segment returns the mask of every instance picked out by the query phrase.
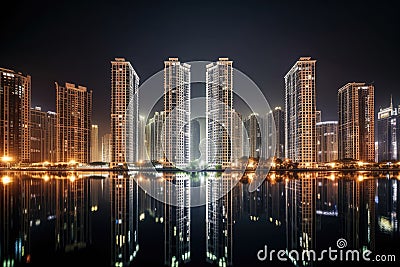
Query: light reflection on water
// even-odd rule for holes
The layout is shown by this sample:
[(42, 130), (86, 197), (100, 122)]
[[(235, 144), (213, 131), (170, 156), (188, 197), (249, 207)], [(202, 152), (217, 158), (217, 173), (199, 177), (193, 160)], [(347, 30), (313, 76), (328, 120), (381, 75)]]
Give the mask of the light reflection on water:
[[(257, 191), (249, 192), (248, 188), (252, 180), (252, 173), (247, 173), (237, 184), (230, 174), (220, 173), (194, 174), (172, 173), (80, 172), (2, 172), (0, 188), (1, 229), (0, 258), (2, 266), (11, 266), (26, 263), (41, 265), (47, 262), (62, 262), (74, 264), (87, 260), (98, 266), (138, 266), (159, 265), (176, 266), (184, 264), (191, 266), (231, 266), (266, 265), (257, 260), (256, 253), (266, 245), (271, 249), (298, 250), (321, 250), (334, 245), (339, 237), (347, 240), (347, 248), (398, 254), (400, 243), (398, 196), (400, 192), (398, 173), (345, 172), (307, 172), (285, 173), (271, 172)], [(205, 198), (205, 206), (189, 208), (193, 198)], [(293, 266), (293, 262), (275, 262), (274, 265)], [(190, 188), (200, 186), (206, 189), (195, 193)], [(300, 265), (319, 265), (314, 262), (295, 262)], [(175, 202), (176, 206), (165, 204)]]

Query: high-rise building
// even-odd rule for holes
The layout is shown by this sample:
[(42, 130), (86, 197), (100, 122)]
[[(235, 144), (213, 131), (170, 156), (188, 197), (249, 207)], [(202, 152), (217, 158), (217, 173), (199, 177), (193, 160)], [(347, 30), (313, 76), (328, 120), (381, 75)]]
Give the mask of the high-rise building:
[(190, 123), (191, 123), (190, 130), (190, 152), (191, 150), (190, 159), (192, 161), (194, 161), (200, 158), (201, 154), (200, 153), (200, 146), (199, 148), (200, 142), (200, 124), (198, 120), (197, 119), (193, 119)]
[(315, 148), (316, 144), (315, 139), (316, 113), (315, 66), (317, 62), (310, 57), (301, 57), (284, 77), (285, 81), (285, 156), (296, 162), (300, 163), (300, 166), (307, 167), (311, 166), (316, 162), (315, 155)]
[(338, 121), (324, 121), (316, 123), (316, 129), (317, 151), (317, 162), (320, 163), (331, 162), (338, 159)]
[(20, 72), (15, 71), (3, 68), (0, 68), (0, 151), (0, 157), (9, 156), (14, 163), (30, 161), (30, 129), (29, 125), (30, 121), (31, 89), (31, 75), (24, 75)]
[[(284, 118), (285, 120), (284, 112), (281, 107), (276, 107), (268, 113), (266, 119), (266, 123), (265, 123), (267, 139), (266, 145), (267, 151), (266, 155), (268, 157), (272, 155), (277, 157), (278, 158), (285, 158), (285, 123)], [(272, 153), (275, 143), (275, 150), (274, 155)]]
[(91, 125), (91, 143), (90, 147), (91, 151), (91, 162), (95, 162), (100, 161), (99, 146), (98, 129), (98, 125)]
[(206, 129), (207, 127), (206, 136), (207, 143), (206, 146), (206, 161), (209, 167), (214, 167), (220, 166), (224, 168), (231, 166), (232, 146), (231, 138), (232, 134), (232, 125), (233, 97), (233, 62), (226, 58), (220, 58), (217, 62), (211, 63), (206, 66)]
[(251, 114), (250, 114), (246, 122), (246, 129), (248, 133), (249, 147), (249, 157), (255, 158), (259, 158), (260, 156), (261, 142), (261, 132), (260, 128), (261, 118), (257, 113), (253, 113)]
[(111, 143), (111, 165), (116, 165), (126, 163), (132, 163), (137, 161), (138, 155), (138, 148), (137, 144), (138, 136), (138, 99), (139, 77), (136, 73), (131, 64), (123, 58), (115, 58), (115, 60), (111, 62)]
[(231, 163), (239, 163), (240, 159), (245, 156), (249, 155), (248, 148), (247, 131), (244, 124), (245, 124), (242, 119), (242, 115), (239, 113), (234, 109), (232, 109), (232, 134), (231, 138), (232, 142), (234, 145), (234, 147), (232, 151), (232, 158), (233, 162)]
[(399, 108), (393, 107), (392, 100), (390, 106), (386, 108), (381, 108), (378, 113), (377, 126), (378, 153), (378, 162), (385, 161), (396, 161), (400, 159), (400, 119)]
[(137, 144), (138, 150), (138, 162), (146, 160), (146, 150), (145, 141), (146, 143), (145, 136), (145, 120), (144, 116), (140, 116), (139, 114), (138, 127), (138, 140)]
[(91, 137), (90, 133), (91, 129), (92, 105), (92, 91), (83, 86), (77, 86), (71, 83), (65, 83), (64, 87), (55, 82), (56, 92), (56, 111), (57, 115), (56, 130), (57, 161), (62, 162), (68, 162), (72, 160), (82, 163), (86, 163), (90, 162), (90, 151)]
[[(57, 161), (57, 136), (56, 138), (57, 132), (57, 115), (56, 113), (52, 111), (48, 111), (47, 114), (47, 121), (46, 119), (47, 125), (45, 143), (45, 156), (44, 161), (55, 162)], [(48, 153), (47, 157), (46, 153)]]
[(374, 106), (374, 86), (363, 83), (358, 83), (352, 82), (345, 85), (338, 90), (338, 114), (339, 118), (338, 125), (338, 147), (339, 159), (351, 158), (356, 160), (367, 161), (374, 161)]
[(322, 121), (322, 112), (319, 110), (317, 110), (316, 113), (316, 123), (318, 123)]
[(111, 156), (111, 133), (110, 135), (109, 133), (102, 136), (101, 146), (102, 162), (110, 162)]
[(46, 162), (44, 161), (52, 162), (56, 161), (55, 155), (56, 147), (56, 113), (50, 111), (46, 112), (41, 110), (41, 107), (35, 107), (30, 110), (31, 114), (31, 121), (30, 125), (31, 131), (31, 136), (30, 149), (31, 153), (30, 158), (30, 162)]
[(153, 117), (149, 121), (149, 122), (146, 126), (146, 147), (148, 155), (151, 161), (163, 161), (163, 144), (162, 139), (164, 123), (165, 119), (164, 112), (155, 112)]
[(185, 63), (181, 64), (177, 58), (168, 58), (170, 59), (164, 62), (164, 108), (165, 122), (163, 135), (164, 163), (165, 166), (174, 166), (179, 168), (186, 167), (190, 161), (190, 80), (190, 65)]

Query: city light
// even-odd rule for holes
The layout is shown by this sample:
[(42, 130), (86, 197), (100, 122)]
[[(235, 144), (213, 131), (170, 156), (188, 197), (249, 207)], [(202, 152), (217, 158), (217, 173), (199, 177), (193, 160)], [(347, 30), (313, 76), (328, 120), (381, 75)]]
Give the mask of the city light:
[(4, 156), (1, 158), (3, 162), (9, 162), (13, 160), (13, 158), (9, 156)]
[(49, 175), (45, 174), (43, 177), (43, 180), (46, 182), (50, 180), (50, 179)]
[(12, 180), (11, 179), (9, 176), (6, 175), (2, 177), (2, 183), (5, 185), (9, 184)]

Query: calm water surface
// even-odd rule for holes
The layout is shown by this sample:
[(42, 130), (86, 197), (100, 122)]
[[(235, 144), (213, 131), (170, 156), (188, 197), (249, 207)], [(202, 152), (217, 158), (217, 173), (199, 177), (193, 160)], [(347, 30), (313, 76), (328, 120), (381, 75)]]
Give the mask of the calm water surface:
[[(380, 262), (379, 265), (399, 266), (400, 257), (399, 202), (400, 182), (398, 173), (351, 173), (329, 172), (270, 173), (262, 185), (255, 191), (249, 192), (248, 187), (251, 182), (251, 174), (239, 180), (228, 174), (204, 174), (97, 172), (2, 172), (0, 187), (1, 210), (0, 227), (0, 254), (1, 266), (60, 264), (84, 265), (88, 261), (94, 266), (255, 266), (323, 266), (340, 264), (340, 260), (332, 261), (326, 256), (324, 261), (297, 260), (285, 254), (286, 261), (279, 261), (275, 254), (264, 261), (259, 261), (256, 254), (267, 246), (267, 251), (275, 250), (294, 251), (314, 250), (317, 254), (330, 247), (338, 250), (337, 239), (345, 240), (345, 248), (360, 252), (372, 250), (371, 259), (378, 255), (395, 255), (397, 262)], [(190, 208), (190, 203), (203, 198), (205, 205)], [(369, 265), (361, 259), (350, 264)], [(201, 186), (204, 190), (194, 191), (190, 188)], [(368, 264), (377, 265), (376, 261)]]

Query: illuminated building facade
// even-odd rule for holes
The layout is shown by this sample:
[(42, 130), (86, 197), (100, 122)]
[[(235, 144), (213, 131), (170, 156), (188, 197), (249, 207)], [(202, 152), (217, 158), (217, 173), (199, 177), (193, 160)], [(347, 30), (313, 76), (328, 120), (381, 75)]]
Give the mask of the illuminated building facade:
[(338, 114), (339, 118), (338, 125), (338, 158), (341, 159), (350, 158), (363, 161), (374, 161), (375, 155), (374, 117), (374, 86), (363, 83), (348, 83), (339, 89), (338, 94)]
[(249, 151), (249, 157), (258, 158), (260, 157), (261, 141), (261, 132), (260, 128), (261, 118), (258, 114), (254, 113), (251, 113), (253, 114), (250, 114), (246, 122), (246, 129), (248, 133)]
[(14, 163), (22, 162), (26, 163), (30, 161), (30, 126), (29, 128), (30, 118), (31, 92), (31, 75), (23, 75), (22, 73), (7, 69), (0, 68), (0, 157), (6, 156), (11, 157)]
[(330, 162), (334, 161), (338, 159), (338, 121), (325, 121), (323, 122), (319, 122), (316, 124), (317, 156), (317, 162), (319, 163)]
[(155, 112), (153, 117), (149, 121), (149, 122), (146, 126), (146, 147), (148, 155), (151, 161), (159, 161), (163, 160), (163, 142), (162, 140), (164, 123), (165, 119), (164, 112)]
[(136, 162), (138, 157), (138, 148), (137, 144), (138, 136), (138, 98), (139, 78), (129, 61), (127, 61), (123, 58), (115, 58), (115, 60), (111, 62), (111, 166), (115, 165)]
[(316, 117), (316, 102), (315, 69), (316, 61), (308, 57), (301, 57), (284, 77), (285, 81), (285, 156), (296, 162), (300, 163), (300, 166), (307, 167), (312, 166), (316, 161), (315, 145), (316, 145), (315, 137)]
[(92, 91), (83, 86), (77, 86), (71, 83), (66, 83), (64, 87), (55, 82), (56, 92), (56, 111), (57, 115), (56, 126), (56, 138), (57, 160), (59, 162), (68, 162), (72, 160), (82, 163), (86, 163), (90, 162), (90, 151), (91, 137), (90, 133), (91, 129), (92, 107)]
[[(267, 139), (266, 145), (267, 153), (266, 152), (267, 157), (271, 156), (276, 156), (278, 158), (285, 158), (285, 119), (284, 112), (281, 107), (276, 107), (266, 115), (266, 121), (265, 123)], [(272, 152), (274, 143), (275, 145), (275, 155)]]
[(42, 111), (40, 107), (35, 107), (30, 110), (31, 114), (31, 121), (30, 125), (31, 131), (31, 139), (30, 146), (31, 144), (30, 152), (31, 150), (30, 162), (56, 162), (56, 113), (50, 111), (46, 112)]
[(231, 166), (232, 147), (232, 142), (231, 138), (232, 134), (232, 125), (233, 97), (233, 62), (226, 58), (219, 58), (218, 62), (211, 63), (206, 66), (206, 137), (207, 142), (206, 147), (206, 161), (209, 167), (213, 167), (220, 166), (224, 168)]
[(393, 107), (392, 100), (390, 107), (385, 108), (381, 108), (378, 113), (377, 126), (378, 158), (378, 162), (387, 161), (396, 161), (400, 159), (400, 119), (399, 108)]
[(91, 142), (90, 146), (91, 152), (91, 162), (95, 162), (100, 161), (99, 146), (99, 142), (98, 133), (99, 135), (98, 125), (91, 125)]
[(111, 156), (111, 134), (108, 133), (108, 134), (103, 135), (101, 141), (101, 151), (102, 159), (101, 157), (102, 162), (110, 162)]
[(170, 59), (164, 62), (164, 108), (165, 122), (163, 134), (164, 164), (165, 166), (186, 167), (190, 161), (190, 78), (190, 65), (185, 63), (181, 64), (177, 58), (168, 58)]

